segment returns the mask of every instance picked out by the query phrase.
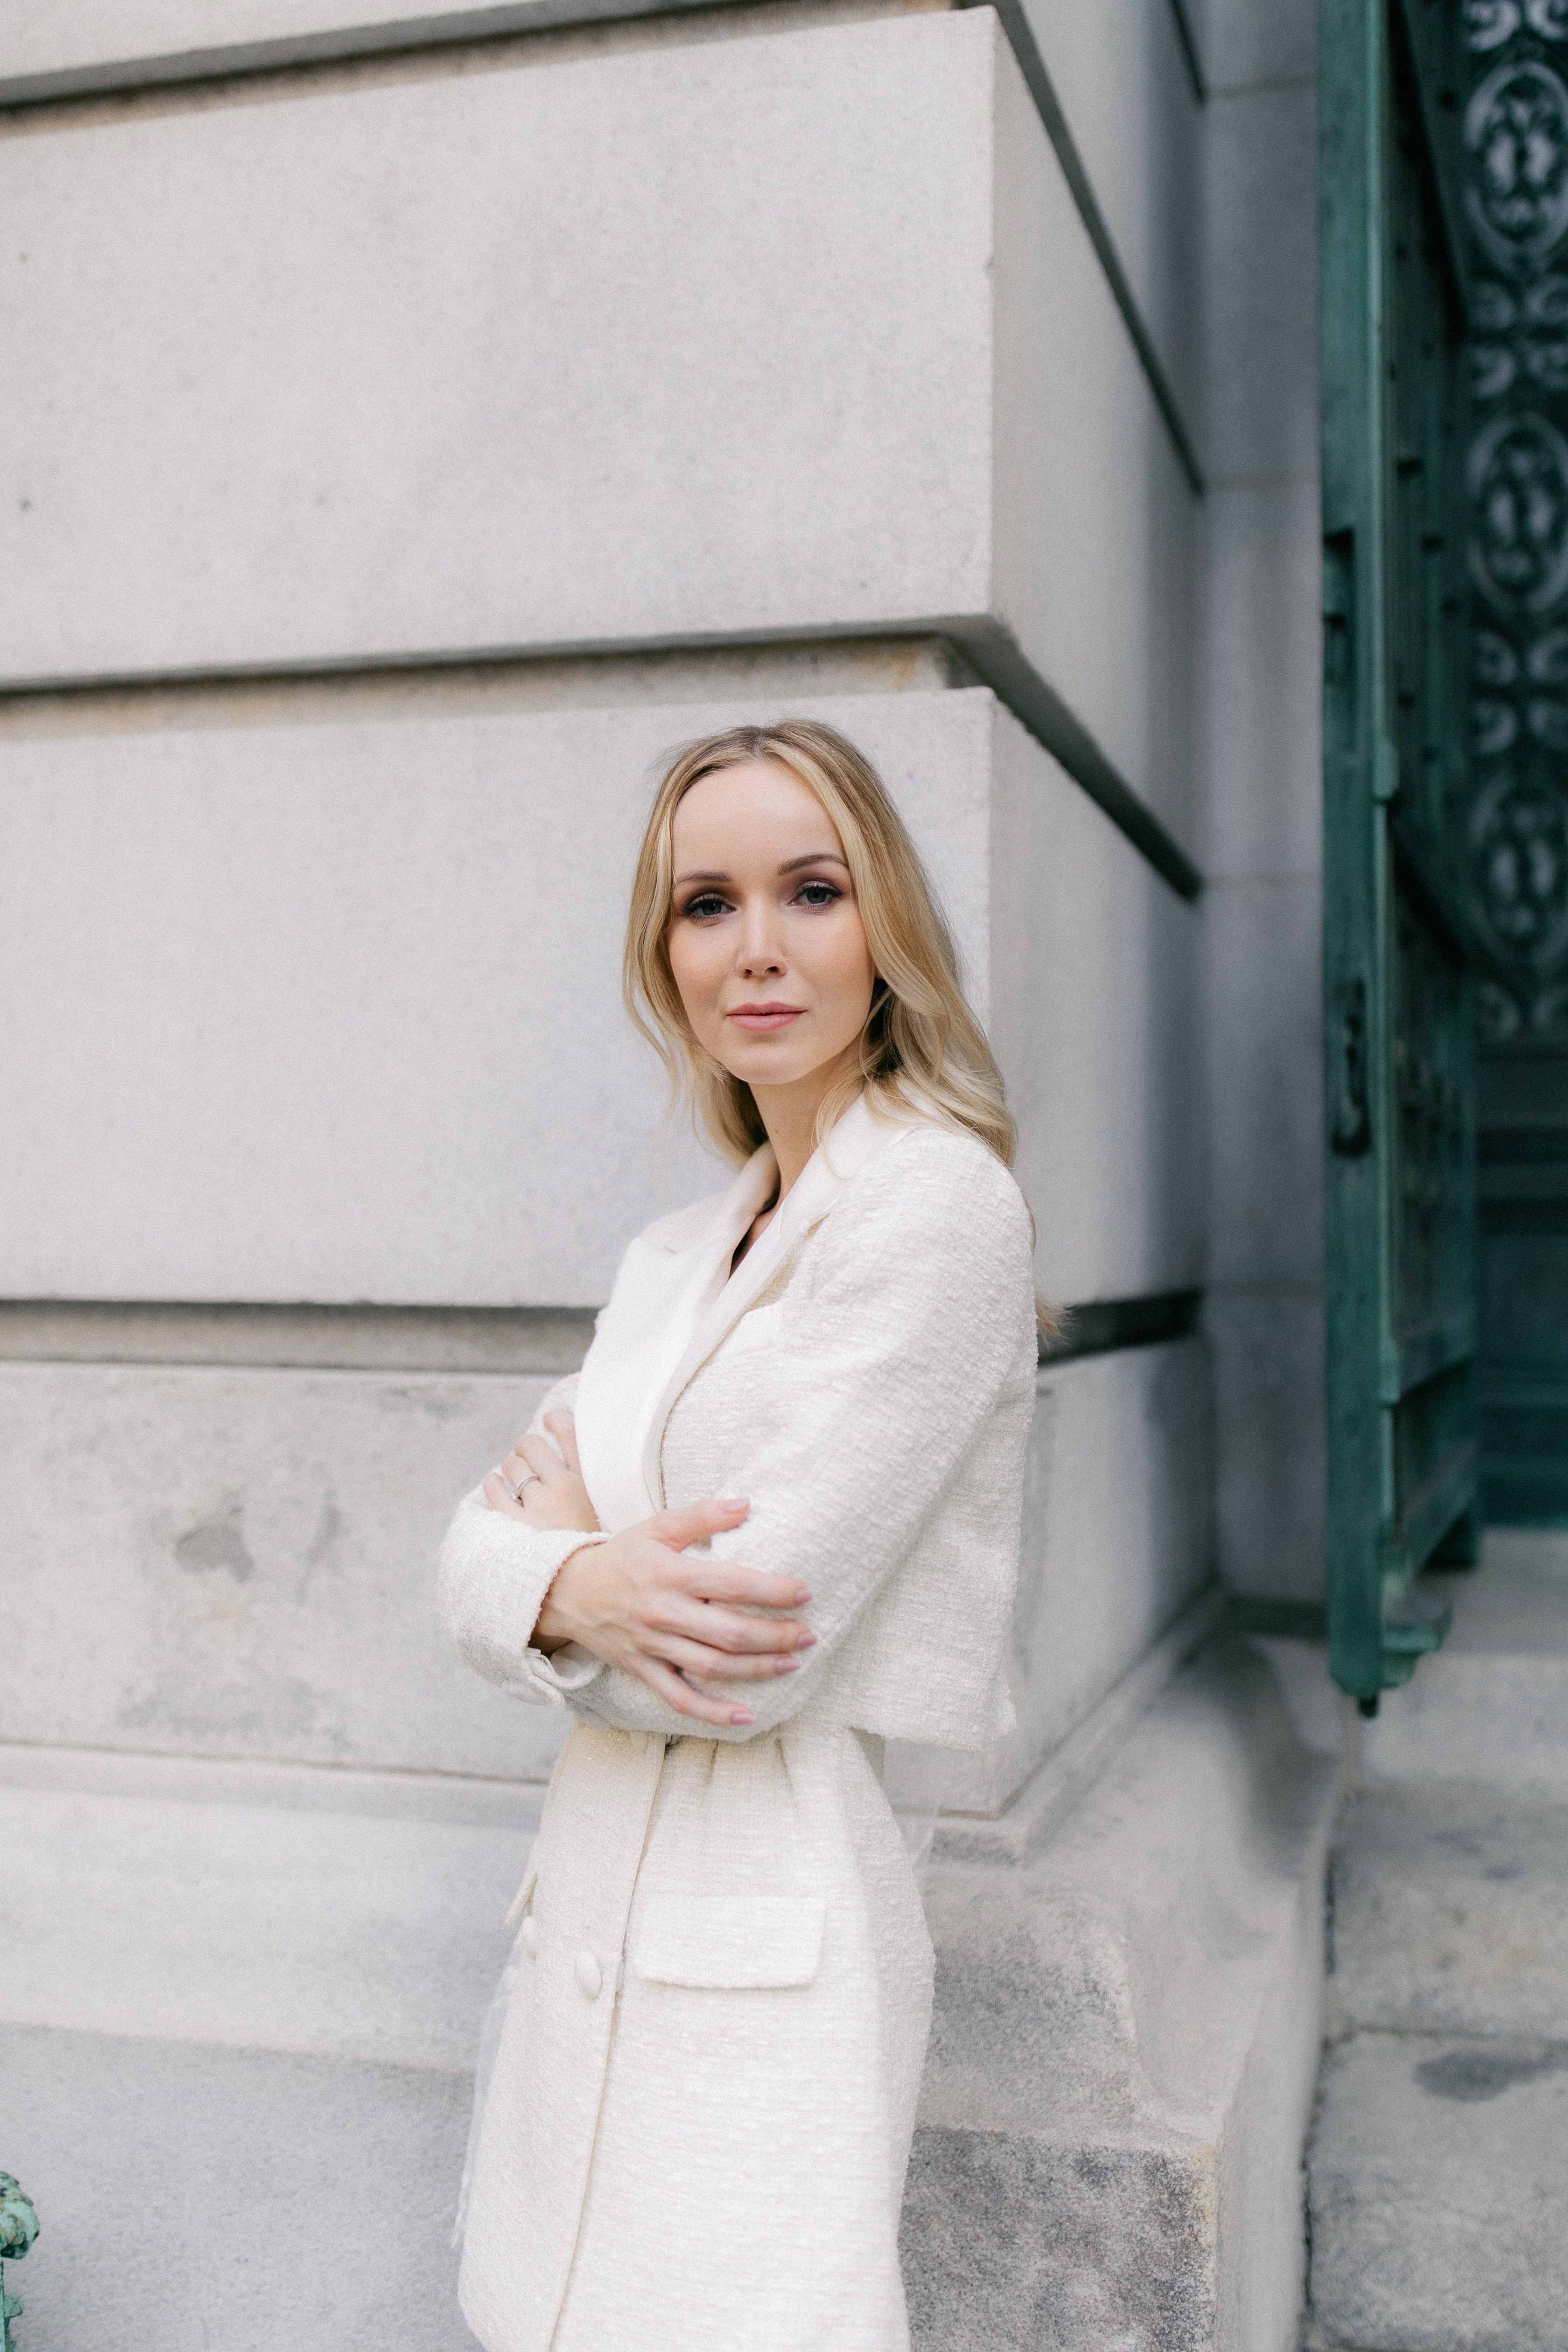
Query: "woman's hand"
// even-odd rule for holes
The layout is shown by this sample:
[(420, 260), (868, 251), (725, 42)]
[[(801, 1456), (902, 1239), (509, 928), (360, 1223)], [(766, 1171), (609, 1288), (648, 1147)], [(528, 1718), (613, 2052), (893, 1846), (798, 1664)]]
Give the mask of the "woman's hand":
[(520, 1436), (499, 1469), (485, 1479), (482, 1492), (490, 1508), (539, 1528), (597, 1532), (600, 1525), (581, 1475), (572, 1413), (558, 1410), (545, 1416), (545, 1426), (556, 1442), (539, 1436)]
[(745, 1501), (708, 1502), (663, 1513), (567, 1558), (549, 1588), (536, 1627), (534, 1643), (547, 1652), (571, 1641), (642, 1680), (674, 1711), (700, 1721), (739, 1727), (756, 1719), (749, 1710), (701, 1687), (705, 1681), (770, 1678), (794, 1669), (815, 1636), (792, 1614), (811, 1597), (795, 1580), (716, 1559), (705, 1548), (710, 1537), (742, 1524), (750, 1507)]

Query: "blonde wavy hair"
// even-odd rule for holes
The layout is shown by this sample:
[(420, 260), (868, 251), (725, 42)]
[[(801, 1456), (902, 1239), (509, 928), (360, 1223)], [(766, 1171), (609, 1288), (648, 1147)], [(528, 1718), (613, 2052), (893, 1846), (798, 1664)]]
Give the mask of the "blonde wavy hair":
[(671, 968), (668, 943), (673, 896), (673, 819), (682, 799), (701, 777), (756, 759), (776, 761), (807, 786), (832, 821), (847, 861), (876, 977), (854, 1066), (823, 1098), (815, 1125), (818, 1144), (862, 1089), (890, 1111), (973, 1134), (1011, 1168), (1017, 1140), (1000, 1075), (986, 1037), (962, 993), (955, 948), (909, 834), (874, 769), (843, 736), (820, 721), (785, 719), (765, 728), (737, 728), (688, 745), (673, 759), (655, 794), (634, 874), (623, 961), (623, 993), (630, 1017), (664, 1062), (675, 1099), (685, 1098), (697, 1126), (732, 1162), (745, 1161), (767, 1138), (751, 1090), (696, 1045)]

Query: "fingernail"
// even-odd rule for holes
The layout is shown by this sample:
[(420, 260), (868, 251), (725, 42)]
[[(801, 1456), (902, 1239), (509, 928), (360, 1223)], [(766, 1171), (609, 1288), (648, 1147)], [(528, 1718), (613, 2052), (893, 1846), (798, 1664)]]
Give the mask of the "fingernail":
[(732, 1711), (730, 1720), (733, 1725), (738, 1726), (748, 1725), (754, 1721), (754, 1717), (750, 1712), (739, 1709)]
[(798, 1661), (791, 1657), (780, 1655), (775, 1658), (775, 1674), (786, 1674), (798, 1670)]
[(795, 1597), (795, 1605), (802, 1606), (809, 1602), (811, 1597), (810, 1591), (804, 1588), (799, 1588)]
[(817, 1638), (810, 1631), (804, 1631), (797, 1637), (796, 1647), (798, 1651), (814, 1645)]

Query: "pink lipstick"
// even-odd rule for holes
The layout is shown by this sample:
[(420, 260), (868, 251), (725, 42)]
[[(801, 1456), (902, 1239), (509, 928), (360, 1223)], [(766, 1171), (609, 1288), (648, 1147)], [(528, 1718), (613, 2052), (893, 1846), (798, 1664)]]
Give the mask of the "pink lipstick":
[(742, 1004), (733, 1009), (726, 1017), (738, 1026), (755, 1033), (765, 1033), (783, 1028), (803, 1013), (804, 1008), (778, 1002)]

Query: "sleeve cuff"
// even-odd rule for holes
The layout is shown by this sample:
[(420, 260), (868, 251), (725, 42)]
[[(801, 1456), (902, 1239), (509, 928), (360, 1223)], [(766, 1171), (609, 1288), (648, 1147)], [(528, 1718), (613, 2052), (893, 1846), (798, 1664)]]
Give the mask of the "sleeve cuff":
[(530, 1703), (564, 1706), (606, 1672), (605, 1663), (581, 1645), (570, 1642), (548, 1655), (531, 1645), (526, 1650), (519, 1672), (502, 1685), (507, 1695)]
[(607, 1540), (603, 1533), (537, 1528), (489, 1509), (478, 1489), (461, 1504), (443, 1549), (439, 1580), (443, 1617), (461, 1659), (487, 1680), (503, 1687), (525, 1679), (531, 1686), (527, 1695), (561, 1705), (570, 1685), (531, 1644), (539, 1610), (559, 1568), (580, 1548)]

